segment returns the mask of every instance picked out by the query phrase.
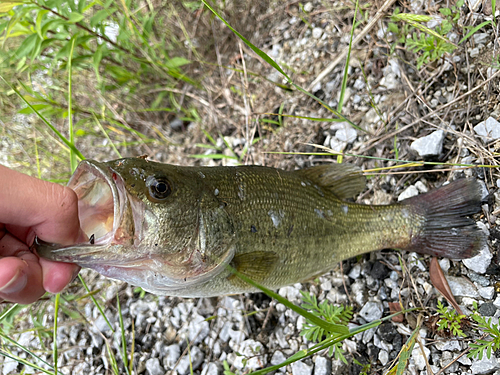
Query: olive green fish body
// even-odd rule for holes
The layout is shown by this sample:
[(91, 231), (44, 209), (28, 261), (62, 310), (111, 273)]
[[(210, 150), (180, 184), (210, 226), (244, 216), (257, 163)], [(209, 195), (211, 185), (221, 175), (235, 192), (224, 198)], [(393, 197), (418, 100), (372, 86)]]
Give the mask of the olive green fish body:
[(67, 247), (38, 245), (40, 255), (54, 260), (69, 261), (94, 269), (106, 276), (127, 281), (156, 293), (189, 297), (211, 296), (252, 291), (251, 287), (232, 274), (227, 264), (268, 288), (276, 288), (305, 280), (328, 271), (340, 261), (363, 253), (386, 248), (395, 248), (458, 258), (468, 257), (482, 246), (485, 237), (472, 220), (463, 217), (477, 212), (480, 206), (480, 185), (475, 181), (461, 180), (427, 194), (397, 204), (382, 206), (354, 204), (345, 200), (364, 189), (364, 178), (357, 167), (341, 164), (315, 167), (291, 172), (258, 166), (224, 167), (182, 167), (129, 158), (102, 163), (87, 161), (80, 165), (69, 184), (80, 197), (80, 215), (82, 227), (91, 239), (89, 244)]
[[(368, 206), (345, 202), (337, 198), (333, 192), (296, 172), (287, 172), (269, 168), (255, 167), (238, 167), (234, 168), (209, 168), (201, 170), (206, 186), (217, 192), (216, 199), (226, 205), (227, 214), (233, 219), (236, 241), (235, 260), (231, 263), (239, 270), (265, 286), (274, 288), (305, 280), (333, 268), (339, 261), (374, 250), (388, 248), (407, 248), (411, 238), (411, 232), (417, 232), (423, 218), (404, 205)], [(212, 292), (220, 293), (247, 291), (248, 286), (234, 278), (228, 278), (226, 274), (222, 274), (203, 285)]]

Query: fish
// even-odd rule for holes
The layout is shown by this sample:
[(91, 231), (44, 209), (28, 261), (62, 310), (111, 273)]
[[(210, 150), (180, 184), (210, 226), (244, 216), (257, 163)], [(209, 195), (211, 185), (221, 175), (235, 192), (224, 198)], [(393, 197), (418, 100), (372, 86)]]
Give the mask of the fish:
[(235, 275), (234, 269), (267, 288), (273, 289), (308, 280), (327, 272), (343, 260), (373, 251), (390, 248), (455, 259), (473, 257), (485, 244), (486, 236), (470, 216), (480, 211), (482, 191), (481, 184), (475, 179), (458, 179), (433, 191), (389, 205), (367, 205), (354, 203), (353, 198), (367, 187), (361, 168), (348, 164), (328, 164), (292, 171), (260, 166), (210, 167), (186, 167), (159, 163), (139, 158), (124, 158), (105, 162), (85, 160), (80, 163), (67, 184), (77, 193), (80, 225), (89, 238), (88, 242), (67, 246), (47, 243), (38, 238), (33, 247), (41, 257), (55, 261), (75, 263), (113, 279), (122, 280), (156, 294), (185, 297), (204, 297), (253, 292), (254, 288)]

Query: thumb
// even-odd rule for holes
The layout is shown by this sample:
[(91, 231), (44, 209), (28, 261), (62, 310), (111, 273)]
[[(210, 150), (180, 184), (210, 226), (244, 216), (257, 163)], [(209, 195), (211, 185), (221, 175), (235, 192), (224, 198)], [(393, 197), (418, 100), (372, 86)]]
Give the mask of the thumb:
[(0, 206), (0, 222), (23, 227), (31, 227), (33, 234), (45, 241), (62, 245), (71, 245), (81, 239), (84, 235), (80, 228), (78, 213), (78, 199), (76, 193), (68, 187), (31, 177), (2, 166), (0, 166)]

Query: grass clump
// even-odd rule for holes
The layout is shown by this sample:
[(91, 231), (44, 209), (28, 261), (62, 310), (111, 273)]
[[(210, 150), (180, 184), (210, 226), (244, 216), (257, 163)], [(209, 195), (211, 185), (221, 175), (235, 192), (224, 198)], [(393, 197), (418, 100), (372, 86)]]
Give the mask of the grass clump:
[[(173, 4), (155, 7), (151, 1), (147, 4), (133, 0), (118, 2), (110, 1), (23, 0), (3, 3), (0, 9), (0, 50), (3, 57), (0, 62), (1, 76), (7, 84), (0, 86), (0, 101), (10, 103), (17, 92), (26, 106), (19, 110), (10, 104), (3, 115), (13, 115), (13, 110), (26, 117), (35, 112), (39, 117), (31, 120), (37, 133), (42, 133), (38, 147), (42, 161), (48, 157), (54, 159), (59, 151), (46, 127), (47, 122), (60, 131), (67, 127), (67, 138), (73, 146), (85, 137), (95, 140), (84, 143), (100, 142), (105, 137), (108, 157), (121, 154), (118, 149), (137, 143), (145, 148), (152, 142), (169, 144), (173, 142), (163, 135), (158, 125), (176, 118), (188, 121), (199, 121), (196, 111), (182, 95), (182, 87), (201, 87), (196, 78), (191, 78), (194, 64), (183, 44), (181, 31), (175, 27)], [(15, 123), (8, 131), (12, 138), (22, 141), (22, 128), (17, 133)], [(189, 12), (195, 4), (178, 1), (178, 11)], [(71, 159), (73, 168), (76, 164), (73, 150)], [(44, 125), (41, 116), (47, 120)]]

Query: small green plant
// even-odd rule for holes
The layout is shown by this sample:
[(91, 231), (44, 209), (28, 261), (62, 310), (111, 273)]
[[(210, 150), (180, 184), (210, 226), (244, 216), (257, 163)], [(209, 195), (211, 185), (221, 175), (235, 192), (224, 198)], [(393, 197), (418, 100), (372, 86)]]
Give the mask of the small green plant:
[(370, 373), (371, 367), (371, 363), (364, 364), (360, 362), (354, 358), (353, 361), (357, 365), (362, 367), (361, 372), (360, 371), (359, 375), (367, 375)]
[(223, 366), (224, 372), (223, 370), (224, 375), (237, 375), (238, 373), (231, 371), (229, 363), (228, 364), (227, 360), (224, 360), (223, 362)]
[(474, 313), (470, 317), (477, 323), (479, 327), (483, 332), (488, 334), (491, 339), (489, 340), (483, 339), (479, 339), (476, 343), (472, 343), (469, 345), (471, 349), (468, 355), (469, 358), (476, 358), (481, 360), (485, 351), (488, 359), (490, 359), (493, 351), (500, 349), (500, 332), (499, 328), (497, 324), (492, 323), (492, 318), (488, 318), (481, 316), (478, 312), (478, 307), (476, 302), (474, 302)]
[(452, 335), (460, 337), (464, 337), (466, 336), (463, 332), (461, 324), (462, 324), (462, 320), (467, 316), (463, 315), (460, 315), (454, 310), (444, 306), (439, 300), (437, 306), (437, 311), (440, 315), (439, 314), (440, 319), (437, 324), (438, 324), (438, 330), (448, 330)]
[[(434, 36), (421, 33), (419, 35), (415, 32), (412, 33), (412, 38), (407, 40), (408, 49), (416, 53), (420, 53), (417, 59), (417, 67), (419, 68), (428, 63), (437, 60), (442, 57), (446, 53), (452, 53), (456, 48), (453, 44), (434, 37)], [(435, 30), (442, 35), (446, 35), (444, 26), (438, 26)]]
[[(391, 54), (395, 49), (398, 44), (405, 45), (409, 50), (417, 54), (417, 67), (419, 68), (426, 64), (437, 60), (447, 53), (453, 52), (458, 47), (446, 38), (447, 34), (456, 26), (460, 16), (460, 8), (464, 5), (464, 0), (459, 0), (457, 3), (449, 8), (441, 8), (439, 11), (444, 18), (440, 24), (434, 30), (424, 26), (424, 22), (431, 21), (433, 18), (429, 16), (400, 13), (399, 8), (396, 8), (387, 29), (397, 37), (391, 47)], [(402, 25), (397, 24), (402, 21)]]
[[(330, 323), (345, 325), (351, 320), (353, 314), (351, 306), (334, 306), (326, 300), (318, 304), (317, 300), (315, 296), (301, 291), (303, 303), (301, 306), (306, 310), (310, 310), (312, 314)], [(340, 335), (337, 333), (330, 332), (308, 320), (307, 319), (301, 331), (300, 335), (313, 342), (318, 342), (326, 338), (333, 338)], [(342, 343), (339, 342), (329, 347), (329, 356), (335, 354), (335, 359), (340, 359), (344, 362), (347, 363), (347, 362), (343, 354)]]

